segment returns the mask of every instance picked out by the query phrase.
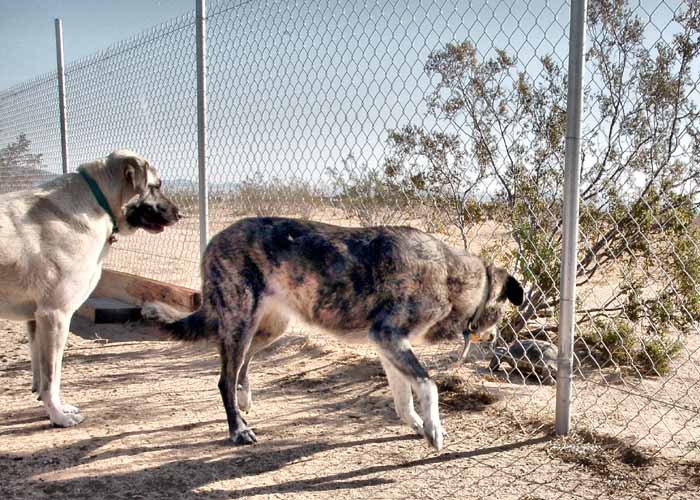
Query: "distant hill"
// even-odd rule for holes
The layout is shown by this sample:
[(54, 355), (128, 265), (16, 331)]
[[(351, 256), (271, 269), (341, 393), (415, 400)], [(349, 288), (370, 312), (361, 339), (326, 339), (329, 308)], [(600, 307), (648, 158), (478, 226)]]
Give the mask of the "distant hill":
[[(164, 188), (167, 193), (186, 195), (192, 195), (196, 196), (198, 193), (198, 182), (199, 181), (179, 178), (171, 179), (164, 178), (163, 180)], [(235, 182), (214, 183), (210, 182), (208, 189), (211, 194), (228, 194), (237, 192), (241, 183)]]
[(31, 188), (57, 177), (57, 174), (45, 170), (26, 167), (0, 166), (0, 194), (19, 190)]
[[(25, 167), (9, 167), (0, 165), (0, 194), (3, 193), (35, 187), (54, 178), (58, 175), (47, 170)], [(164, 187), (167, 193), (176, 194), (183, 196), (198, 196), (198, 184), (196, 180), (192, 180), (180, 178), (173, 179), (164, 179)], [(235, 182), (226, 182), (224, 183), (210, 183), (209, 188), (209, 192), (213, 195), (218, 195), (235, 193), (241, 185)]]

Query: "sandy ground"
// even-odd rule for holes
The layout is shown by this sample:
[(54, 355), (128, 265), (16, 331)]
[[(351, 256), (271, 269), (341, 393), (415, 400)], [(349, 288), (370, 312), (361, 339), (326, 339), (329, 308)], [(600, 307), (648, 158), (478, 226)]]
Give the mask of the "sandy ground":
[[(0, 320), (0, 498), (168, 499), (173, 498), (416, 498), (427, 499), (452, 498), (544, 499), (579, 498), (700, 498), (700, 453), (694, 437), (700, 435), (697, 409), (690, 404), (699, 399), (695, 367), (681, 366), (677, 377), (646, 382), (636, 393), (655, 394), (658, 400), (673, 400), (667, 394), (683, 390), (688, 408), (653, 407), (633, 394), (630, 383), (592, 378), (576, 383), (577, 432), (569, 438), (554, 438), (551, 432), (555, 389), (515, 378), (510, 381), (484, 373), (485, 361), (478, 359), (456, 369), (453, 364), (460, 346), (419, 349), (419, 354), (441, 384), (441, 414), (448, 434), (445, 449), (438, 453), (431, 450), (396, 419), (387, 385), (376, 357), (367, 348), (342, 346), (328, 337), (295, 329), (256, 359), (251, 372), (255, 403), (247, 417), (260, 439), (254, 447), (233, 447), (227, 442), (225, 414), (217, 390), (218, 357), (209, 345), (191, 346), (160, 340), (138, 325), (95, 326), (77, 318), (73, 323), (65, 357), (63, 381), (64, 401), (80, 406), (86, 422), (71, 429), (51, 429), (42, 407), (30, 392), (31, 373), (23, 324)], [(657, 440), (668, 441), (661, 450)]]
[[(598, 369), (585, 361), (576, 374), (571, 412), (575, 432), (565, 439), (552, 436), (556, 388), (515, 376), (493, 375), (486, 368), (490, 354), (478, 351), (467, 365), (454, 365), (460, 345), (417, 349), (419, 355), (440, 383), (441, 415), (448, 434), (445, 449), (436, 454), (397, 420), (384, 375), (374, 353), (365, 346), (344, 346), (331, 338), (298, 326), (256, 359), (251, 372), (255, 403), (247, 417), (260, 441), (255, 447), (235, 447), (228, 444), (225, 416), (217, 388), (218, 358), (211, 346), (189, 346), (161, 340), (141, 325), (93, 325), (76, 318), (72, 325), (64, 362), (63, 389), (64, 401), (80, 406), (86, 421), (72, 429), (51, 429), (42, 407), (30, 392), (31, 372), (23, 324), (0, 320), (0, 498), (87, 498), (124, 499), (179, 498), (422, 498), (556, 499), (575, 498), (696, 499), (700, 492), (700, 335), (691, 336), (673, 366), (673, 376), (643, 380), (629, 372)], [(118, 241), (107, 267), (198, 288), (198, 235), (195, 217), (189, 217), (160, 237), (141, 233)], [(485, 241), (506, 241), (507, 235), (496, 225), (485, 223), (473, 229), (471, 253), (479, 253)], [(211, 222), (211, 234), (231, 223), (235, 215), (215, 209)], [(339, 211), (326, 211), (314, 218), (353, 226)], [(608, 283), (597, 283), (598, 292), (607, 290)]]

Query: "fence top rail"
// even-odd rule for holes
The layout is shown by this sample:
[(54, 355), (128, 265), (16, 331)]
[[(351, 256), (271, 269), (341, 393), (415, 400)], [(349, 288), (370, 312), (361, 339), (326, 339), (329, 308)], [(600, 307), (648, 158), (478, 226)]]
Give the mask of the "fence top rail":
[(67, 76), (72, 72), (78, 71), (92, 65), (100, 63), (150, 44), (189, 27), (194, 26), (195, 22), (195, 18), (194, 11), (174, 17), (169, 20), (145, 30), (96, 52), (73, 61), (65, 65), (65, 72)]
[[(105, 61), (154, 42), (191, 26), (195, 25), (195, 14), (192, 10), (144, 30), (136, 34), (83, 57), (70, 61), (64, 65), (66, 75), (85, 68)], [(53, 69), (32, 78), (13, 85), (5, 89), (0, 89), (0, 99), (6, 99), (31, 90), (54, 79), (57, 71)]]
[(53, 70), (46, 72), (32, 78), (16, 84), (0, 91), (0, 100), (8, 99), (23, 93), (29, 92), (40, 86), (53, 81), (56, 77), (56, 71), (54, 68)]

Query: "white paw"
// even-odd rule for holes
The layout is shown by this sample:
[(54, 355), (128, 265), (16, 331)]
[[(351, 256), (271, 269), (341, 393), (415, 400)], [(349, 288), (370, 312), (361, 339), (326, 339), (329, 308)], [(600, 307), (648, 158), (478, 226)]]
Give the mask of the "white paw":
[(160, 313), (158, 307), (153, 303), (146, 303), (142, 305), (141, 312), (141, 316), (143, 320), (152, 320), (154, 321), (160, 319)]
[(425, 421), (423, 428), (423, 434), (429, 445), (438, 451), (440, 451), (443, 446), (444, 432), (441, 425), (439, 421), (435, 423), (429, 421)]
[(79, 408), (75, 406), (68, 404), (63, 404), (61, 407), (62, 412), (68, 414), (79, 414)]
[(252, 405), (252, 393), (249, 387), (244, 387), (239, 384), (237, 390), (237, 398), (239, 409), (242, 411), (247, 412), (251, 409)]
[(84, 421), (84, 417), (78, 413), (70, 413), (56, 412), (55, 414), (50, 416), (51, 425), (55, 427), (63, 427), (61, 428), (71, 427), (79, 424)]
[(417, 422), (411, 425), (411, 426), (418, 435), (422, 437), (425, 437), (425, 435), (422, 423)]
[(408, 425), (420, 436), (424, 436), (424, 431), (423, 429), (424, 425), (423, 421), (419, 415), (415, 414), (406, 416), (399, 415), (399, 417), (402, 421)]

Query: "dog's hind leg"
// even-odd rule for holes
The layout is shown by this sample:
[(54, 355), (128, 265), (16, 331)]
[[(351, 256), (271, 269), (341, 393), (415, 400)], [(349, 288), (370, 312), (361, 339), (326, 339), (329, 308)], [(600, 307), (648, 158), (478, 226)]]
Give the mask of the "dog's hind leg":
[(62, 404), (60, 396), (61, 373), (63, 353), (68, 334), (70, 315), (62, 311), (39, 311), (35, 314), (36, 324), (35, 340), (38, 344), (38, 359), (40, 366), (40, 373), (41, 379), (39, 389), (40, 398), (44, 404), (52, 424), (58, 427), (68, 427), (76, 425), (83, 421), (84, 417), (80, 415), (78, 408), (71, 405)]
[(259, 352), (276, 340), (284, 333), (288, 324), (288, 319), (285, 315), (275, 312), (268, 312), (261, 320), (239, 374), (237, 391), (238, 403), (239, 407), (242, 411), (247, 412), (252, 408), (252, 393), (248, 376), (248, 372), (249, 366), (255, 354)]
[(247, 256), (232, 253), (229, 248), (220, 249), (214, 241), (208, 249), (203, 262), (204, 275), (202, 293), (210, 319), (217, 319), (221, 368), (218, 386), (226, 412), (230, 439), (236, 444), (252, 444), (256, 442), (256, 436), (241, 414), (237, 393), (240, 372), (245, 362), (248, 351), (261, 319), (264, 315), (261, 306), (265, 289), (264, 277), (256, 263)]
[(253, 324), (254, 320), (252, 316), (235, 320), (225, 320), (219, 319), (220, 338), (219, 343), (221, 363), (221, 373), (218, 385), (226, 412), (230, 439), (236, 444), (252, 444), (258, 441), (256, 436), (241, 414), (238, 398), (238, 392), (239, 374), (245, 362), (245, 358), (255, 331)]
[(254, 444), (257, 440), (255, 434), (241, 414), (237, 393), (240, 373), (246, 359), (250, 345), (257, 330), (261, 315), (259, 305), (263, 286), (251, 286), (250, 279), (244, 279), (242, 283), (220, 282), (213, 282), (209, 292), (211, 303), (217, 314), (221, 371), (218, 385), (226, 412), (230, 439), (236, 444)]
[(402, 421), (410, 426), (420, 435), (424, 435), (422, 418), (415, 411), (411, 386), (409, 382), (384, 356), (380, 355), (380, 360), (385, 371), (392, 394), (396, 411), (398, 416)]
[[(36, 337), (36, 320), (27, 321), (27, 327), (30, 351), (31, 358), (32, 378), (31, 392), (37, 393), (39, 390), (41, 379), (41, 373), (39, 355), (39, 346)], [(39, 395), (38, 399), (40, 399)]]
[(384, 313), (372, 326), (369, 337), (382, 356), (403, 376), (409, 381), (411, 386), (418, 396), (423, 420), (423, 434), (428, 443), (437, 450), (441, 450), (443, 443), (443, 431), (439, 416), (438, 403), (438, 393), (436, 385), (430, 378), (426, 370), (412, 351), (408, 337), (408, 333), (416, 326), (405, 318), (411, 317), (400, 304), (395, 304), (393, 310)]

